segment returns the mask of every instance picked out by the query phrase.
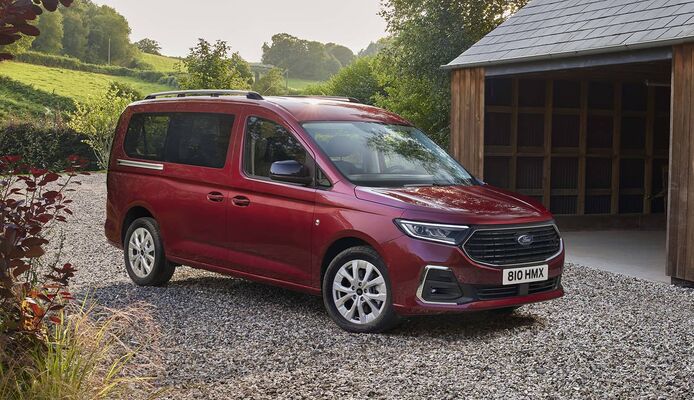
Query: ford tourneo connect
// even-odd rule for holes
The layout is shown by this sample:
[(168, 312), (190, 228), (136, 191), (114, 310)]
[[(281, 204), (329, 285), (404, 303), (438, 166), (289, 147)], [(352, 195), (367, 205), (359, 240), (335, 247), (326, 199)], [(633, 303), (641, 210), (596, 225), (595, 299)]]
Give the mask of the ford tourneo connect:
[(477, 179), (409, 122), (393, 114), (349, 99), (301, 97), (265, 97), (253, 92), (207, 90), (158, 93), (130, 105), (121, 116), (113, 144), (108, 175), (106, 235), (112, 244), (123, 249), (128, 274), (137, 285), (164, 285), (181, 264), (324, 296), (326, 311), (341, 328), (354, 332), (378, 332), (393, 326), (401, 316), (480, 310), (509, 312), (524, 304), (557, 298), (564, 294), (560, 281), (564, 260), (563, 243), (551, 214), (535, 200), (489, 186)]

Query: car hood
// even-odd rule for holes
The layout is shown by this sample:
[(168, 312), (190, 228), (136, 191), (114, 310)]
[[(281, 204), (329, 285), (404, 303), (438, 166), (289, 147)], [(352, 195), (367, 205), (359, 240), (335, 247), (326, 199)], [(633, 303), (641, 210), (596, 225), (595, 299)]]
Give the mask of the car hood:
[[(475, 185), (473, 186), (445, 186), (398, 188), (376, 188), (356, 187), (356, 196), (361, 199), (396, 207), (404, 208), (415, 214), (439, 213), (446, 214), (445, 221), (467, 219), (467, 223), (486, 222), (482, 220), (535, 220), (552, 218), (541, 204), (527, 197), (487, 185)], [(478, 221), (468, 221), (471, 217)], [(451, 216), (461, 217), (451, 219)]]

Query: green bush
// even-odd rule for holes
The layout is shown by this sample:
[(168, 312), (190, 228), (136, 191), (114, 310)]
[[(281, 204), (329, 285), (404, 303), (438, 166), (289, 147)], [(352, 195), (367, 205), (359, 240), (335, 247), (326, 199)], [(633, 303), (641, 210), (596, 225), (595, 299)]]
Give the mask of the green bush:
[(372, 57), (361, 57), (348, 66), (342, 69), (335, 75), (326, 82), (308, 86), (304, 91), (304, 94), (311, 95), (325, 95), (353, 97), (366, 104), (373, 105), (378, 96), (384, 94), (383, 88), (380, 84), (374, 68), (374, 62)]
[(151, 70), (135, 69), (123, 67), (93, 64), (85, 63), (76, 58), (48, 54), (31, 51), (28, 51), (15, 57), (17, 61), (36, 65), (40, 65), (54, 68), (58, 68), (109, 75), (134, 77), (149, 82), (158, 83), (162, 80), (168, 80), (176, 83), (176, 77), (167, 73)]
[(96, 162), (94, 154), (88, 145), (83, 142), (87, 137), (78, 133), (61, 123), (19, 122), (21, 123), (10, 123), (0, 128), (0, 155), (20, 155), (23, 162), (36, 167), (54, 170), (60, 170), (66, 167), (66, 161), (70, 155), (78, 155), (89, 160), (89, 169), (96, 169)]

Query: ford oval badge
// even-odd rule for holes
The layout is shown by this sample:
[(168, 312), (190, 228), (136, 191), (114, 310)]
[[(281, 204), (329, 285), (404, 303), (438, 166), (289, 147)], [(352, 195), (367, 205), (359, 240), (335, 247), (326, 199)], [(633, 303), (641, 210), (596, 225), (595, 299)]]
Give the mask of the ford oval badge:
[(520, 245), (524, 246), (528, 246), (532, 244), (534, 240), (533, 236), (529, 234), (525, 234), (518, 236), (517, 241)]

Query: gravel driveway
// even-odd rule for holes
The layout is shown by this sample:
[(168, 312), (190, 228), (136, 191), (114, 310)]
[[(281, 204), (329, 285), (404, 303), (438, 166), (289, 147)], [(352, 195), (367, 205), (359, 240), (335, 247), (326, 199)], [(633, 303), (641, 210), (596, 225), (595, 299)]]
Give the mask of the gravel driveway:
[(563, 281), (568, 294), (562, 299), (525, 307), (511, 317), (496, 317), (487, 313), (414, 318), (386, 335), (358, 335), (345, 333), (332, 323), (323, 308), (320, 298), (183, 267), (178, 270), (170, 284), (163, 288), (138, 288), (130, 282), (123, 266), (122, 253), (108, 245), (103, 234), (105, 195), (105, 173), (81, 178), (83, 184), (73, 196), (75, 216), (66, 227), (65, 261), (72, 261), (79, 269), (74, 286), (79, 294), (91, 291), (102, 304), (118, 308), (137, 301), (149, 303), (161, 334), (160, 345), (164, 372), (157, 377), (157, 385), (170, 388), (166, 395), (175, 399), (280, 398), (482, 398), (486, 399), (545, 398), (690, 398), (694, 392), (694, 291), (648, 282), (577, 266), (568, 266)]

